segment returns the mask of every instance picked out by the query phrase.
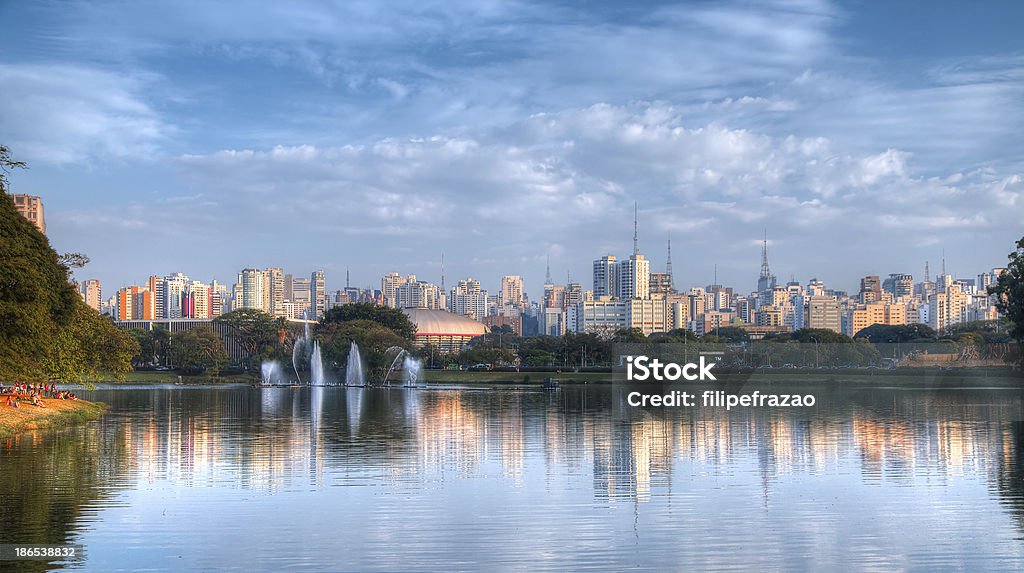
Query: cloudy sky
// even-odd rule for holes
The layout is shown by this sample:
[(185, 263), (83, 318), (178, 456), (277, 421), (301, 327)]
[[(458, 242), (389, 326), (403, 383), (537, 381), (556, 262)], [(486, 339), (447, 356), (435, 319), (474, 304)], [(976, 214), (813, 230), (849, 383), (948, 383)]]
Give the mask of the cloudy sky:
[(58, 250), (86, 252), (93, 260), (79, 278), (99, 277), (106, 294), (151, 275), (182, 271), (198, 279), (232, 282), (239, 268), (277, 266), (299, 275), (324, 267), (330, 289), (342, 287), (347, 266), (355, 286), (379, 285), (379, 275), (394, 270), (439, 282), (443, 252), (448, 283), (472, 275), (494, 290), (502, 274), (522, 274), (533, 297), (538, 295), (548, 254), (556, 281), (570, 275), (589, 286), (591, 260), (605, 254), (630, 254), (633, 202), (639, 202), (641, 249), (661, 271), (671, 236), (677, 286), (707, 285), (717, 264), (719, 281), (750, 292), (759, 273), (760, 237), (767, 228), (772, 268), (782, 280), (820, 278), (831, 286), (854, 290), (861, 275), (909, 272), (920, 278), (926, 259), (935, 273), (944, 248), (949, 272), (965, 277), (1003, 263), (1024, 225), (1024, 5), (1014, 1), (983, 4), (785, 0), (774, 2), (608, 2), (380, 1), (230, 3), (180, 0), (173, 2), (7, 2), (0, 4), (0, 140), (32, 167), (11, 177), (14, 191), (44, 196), (50, 239)]

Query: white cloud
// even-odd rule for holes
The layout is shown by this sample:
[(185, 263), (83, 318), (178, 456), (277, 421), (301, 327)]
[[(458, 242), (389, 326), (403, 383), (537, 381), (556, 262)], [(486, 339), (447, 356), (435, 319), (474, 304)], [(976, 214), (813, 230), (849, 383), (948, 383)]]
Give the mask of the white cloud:
[(89, 158), (137, 158), (150, 156), (174, 130), (146, 102), (141, 93), (158, 81), (155, 77), (117, 74), (92, 68), (69, 65), (25, 65), (0, 63), (0, 82), (4, 87), (4, 97), (0, 99), (0, 122), (8, 144), (18, 156), (34, 163), (60, 163), (83, 162)]

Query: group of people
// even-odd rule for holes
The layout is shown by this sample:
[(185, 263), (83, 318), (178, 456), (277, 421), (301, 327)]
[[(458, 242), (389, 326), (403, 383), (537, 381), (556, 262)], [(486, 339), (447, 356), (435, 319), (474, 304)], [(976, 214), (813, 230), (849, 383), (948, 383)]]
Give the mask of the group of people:
[(16, 382), (11, 386), (5, 387), (0, 382), (0, 395), (6, 395), (6, 406), (17, 408), (20, 407), (19, 397), (23, 396), (27, 396), (31, 403), (36, 406), (46, 408), (43, 398), (50, 398), (64, 400), (77, 400), (77, 396), (72, 392), (57, 389), (56, 384), (28, 384), (21, 382)]

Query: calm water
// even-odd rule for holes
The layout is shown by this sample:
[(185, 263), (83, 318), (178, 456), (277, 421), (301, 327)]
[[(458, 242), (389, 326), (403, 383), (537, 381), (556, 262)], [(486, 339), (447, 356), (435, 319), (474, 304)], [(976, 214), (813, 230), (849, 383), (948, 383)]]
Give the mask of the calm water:
[(814, 390), (819, 405), (808, 410), (634, 409), (610, 387), (559, 391), (446, 389), (417, 390), (200, 388), (99, 389), (87, 396), (112, 404), (103, 420), (55, 434), (25, 434), (0, 446), (0, 543), (82, 543), (87, 560), (73, 563), (0, 563), (0, 569), (79, 568), (92, 571), (141, 570), (577, 570), (581, 569), (722, 570), (1024, 570), (1024, 404), (1018, 390)]

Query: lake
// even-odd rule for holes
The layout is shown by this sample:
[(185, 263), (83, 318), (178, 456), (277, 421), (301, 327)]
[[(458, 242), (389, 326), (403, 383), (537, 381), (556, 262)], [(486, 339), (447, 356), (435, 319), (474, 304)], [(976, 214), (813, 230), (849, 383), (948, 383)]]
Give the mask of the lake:
[(0, 543), (70, 543), (84, 546), (85, 558), (66, 562), (4, 562), (0, 569), (316, 571), (473, 570), (1024, 570), (1024, 403), (1018, 389), (801, 388), (817, 397), (811, 408), (633, 408), (619, 387), (609, 385), (544, 392), (534, 388), (457, 388), (393, 389), (206, 387), (104, 387), (81, 395), (112, 405), (102, 420), (55, 433), (28, 433), (0, 444)]

